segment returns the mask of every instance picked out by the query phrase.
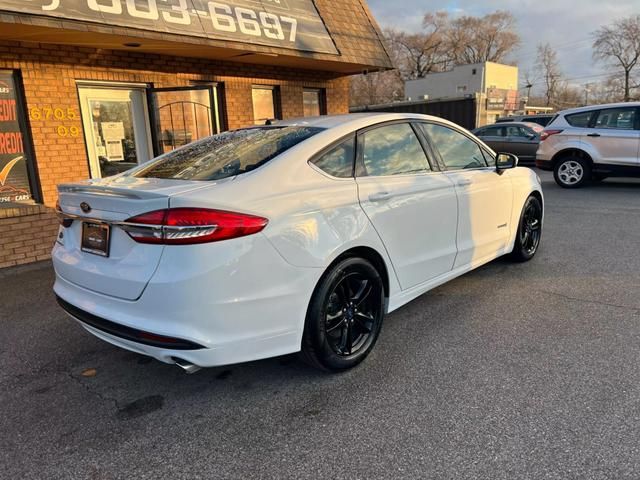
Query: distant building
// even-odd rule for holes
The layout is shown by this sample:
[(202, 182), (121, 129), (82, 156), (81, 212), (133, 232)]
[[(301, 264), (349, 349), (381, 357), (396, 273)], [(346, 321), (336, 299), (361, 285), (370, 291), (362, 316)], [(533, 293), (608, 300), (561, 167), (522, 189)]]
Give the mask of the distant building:
[(429, 74), (423, 78), (405, 82), (405, 95), (409, 101), (448, 101), (465, 98), (472, 98), (476, 100), (476, 127), (495, 122), (497, 118), (512, 114), (519, 109), (518, 90), (518, 67), (491, 62), (474, 64), (456, 66), (448, 71)]

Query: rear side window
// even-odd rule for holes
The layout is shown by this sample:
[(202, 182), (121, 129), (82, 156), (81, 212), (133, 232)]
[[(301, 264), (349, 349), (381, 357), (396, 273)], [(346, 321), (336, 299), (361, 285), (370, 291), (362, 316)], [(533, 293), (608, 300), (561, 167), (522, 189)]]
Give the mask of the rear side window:
[(481, 136), (504, 136), (504, 127), (488, 127), (478, 133)]
[(381, 176), (427, 172), (431, 170), (425, 153), (411, 126), (405, 122), (381, 127), (367, 131), (362, 135), (363, 147), (363, 153), (364, 175), (373, 176)]
[(420, 124), (420, 126), (425, 132), (437, 149), (448, 170), (456, 170), (487, 167), (488, 164), (481, 150), (479, 145), (464, 135), (448, 127), (434, 124)]
[(141, 178), (152, 178), (194, 180), (216, 180), (242, 174), (258, 168), (282, 153), (323, 130), (319, 128), (305, 127), (258, 127), (221, 133), (187, 145), (159, 157), (154, 161), (131, 171), (130, 175)]
[(595, 128), (613, 129), (632, 130), (634, 129), (636, 114), (636, 108), (612, 108), (610, 109), (604, 109), (599, 111), (595, 124)]
[(591, 110), (587, 112), (583, 112), (566, 115), (565, 118), (567, 122), (570, 126), (585, 128), (589, 126), (589, 122), (593, 113)]
[(313, 164), (321, 170), (330, 175), (339, 178), (348, 178), (353, 176), (353, 167), (355, 156), (355, 137), (352, 137), (347, 140), (332, 148), (312, 161)]

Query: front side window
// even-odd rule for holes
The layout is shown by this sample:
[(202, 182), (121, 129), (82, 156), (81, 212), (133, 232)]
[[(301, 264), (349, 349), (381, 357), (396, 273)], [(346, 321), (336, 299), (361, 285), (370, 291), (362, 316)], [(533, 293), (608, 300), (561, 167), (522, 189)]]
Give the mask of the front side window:
[(565, 118), (568, 124), (572, 126), (581, 128), (585, 128), (589, 126), (589, 122), (593, 113), (592, 111), (587, 112), (582, 112), (568, 115), (567, 114)]
[(252, 89), (252, 100), (253, 106), (254, 124), (259, 125), (264, 125), (276, 119), (280, 118), (278, 104), (278, 92), (276, 87), (264, 86), (254, 86)]
[(330, 149), (312, 161), (314, 165), (329, 175), (339, 178), (348, 178), (353, 176), (353, 168), (355, 156), (355, 136)]
[(405, 122), (381, 127), (367, 131), (362, 135), (364, 176), (381, 176), (405, 174), (420, 173), (431, 170), (425, 153), (418, 139), (411, 126)]
[(595, 128), (612, 129), (633, 130), (634, 128), (636, 116), (636, 108), (612, 108), (599, 111), (595, 124)]
[(307, 127), (258, 127), (226, 132), (192, 143), (163, 155), (141, 167), (132, 170), (127, 174), (135, 177), (190, 180), (217, 180), (242, 174), (258, 168), (282, 153), (323, 130), (319, 128)]
[(442, 159), (448, 170), (458, 170), (474, 168), (480, 168), (488, 166), (484, 156), (478, 144), (473, 141), (464, 135), (450, 128), (441, 125), (421, 123), (420, 126), (439, 152)]

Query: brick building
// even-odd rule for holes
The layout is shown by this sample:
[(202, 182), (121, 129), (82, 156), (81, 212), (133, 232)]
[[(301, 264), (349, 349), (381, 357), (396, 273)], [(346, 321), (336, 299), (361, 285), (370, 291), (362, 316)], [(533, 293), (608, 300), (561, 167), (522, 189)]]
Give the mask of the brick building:
[(0, 3), (0, 268), (48, 259), (58, 225), (53, 211), (56, 201), (56, 184), (111, 175), (186, 143), (223, 130), (264, 123), (268, 119), (348, 112), (348, 75), (390, 68), (390, 61), (381, 41), (380, 31), (364, 0), (239, 0), (212, 2), (198, 0), (37, 0), (7, 0)]

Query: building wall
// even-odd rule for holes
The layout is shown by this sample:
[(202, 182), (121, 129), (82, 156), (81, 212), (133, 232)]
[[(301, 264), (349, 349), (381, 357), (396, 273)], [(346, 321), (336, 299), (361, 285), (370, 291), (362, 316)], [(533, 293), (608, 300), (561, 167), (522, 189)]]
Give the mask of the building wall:
[[(89, 178), (88, 162), (78, 100), (76, 80), (151, 83), (156, 87), (188, 86), (193, 81), (220, 81), (224, 87), (224, 99), (223, 116), (228, 128), (233, 129), (253, 124), (251, 87), (256, 84), (279, 86), (283, 118), (303, 116), (303, 87), (326, 88), (327, 110), (330, 114), (348, 113), (348, 78), (328, 72), (175, 57), (139, 53), (22, 42), (0, 41), (0, 69), (20, 69), (23, 80), (27, 111), (32, 112), (29, 121), (44, 206), (15, 209), (0, 209), (0, 268), (47, 258), (55, 237), (55, 218), (52, 211), (57, 199), (56, 184)], [(45, 118), (49, 109), (63, 109), (65, 119)]]
[(430, 100), (449, 98), (462, 98), (466, 95), (473, 95), (477, 93), (487, 93), (487, 89), (491, 87), (498, 89), (517, 90), (518, 84), (518, 67), (490, 62), (457, 66), (449, 71), (429, 74), (424, 78), (405, 82), (405, 95), (415, 101), (420, 99), (421, 95), (429, 95)]
[(518, 67), (490, 62), (487, 62), (486, 64), (484, 89), (491, 88), (509, 90), (518, 90)]
[[(405, 96), (409, 97), (413, 100), (420, 100), (421, 95), (429, 95), (429, 100), (433, 100), (447, 98), (462, 98), (466, 95), (481, 91), (483, 87), (482, 83), (484, 64), (475, 64), (458, 66), (449, 71), (429, 74), (424, 78), (406, 82), (405, 89)], [(464, 90), (457, 88), (464, 87)]]

